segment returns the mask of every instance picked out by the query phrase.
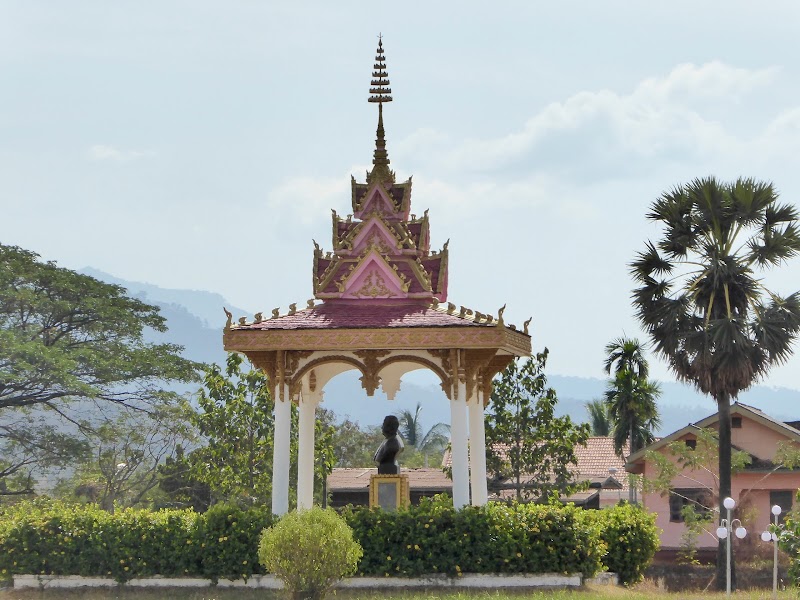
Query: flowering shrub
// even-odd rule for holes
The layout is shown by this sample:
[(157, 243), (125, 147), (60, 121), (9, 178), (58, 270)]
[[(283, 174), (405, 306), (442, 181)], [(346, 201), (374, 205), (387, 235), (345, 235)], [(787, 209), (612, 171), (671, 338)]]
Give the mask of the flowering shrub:
[(656, 514), (647, 512), (638, 506), (622, 503), (614, 507), (596, 511), (585, 511), (583, 516), (588, 522), (596, 525), (599, 534), (608, 549), (603, 562), (607, 570), (618, 574), (620, 582), (627, 585), (637, 583), (643, 578), (645, 570), (652, 560), (660, 545), (659, 530), (655, 525)]
[(215, 582), (221, 577), (231, 579), (241, 578), (246, 581), (250, 575), (264, 573), (258, 559), (258, 543), (262, 531), (273, 524), (274, 518), (267, 507), (253, 507), (246, 509), (233, 505), (218, 504), (212, 507), (206, 512), (198, 516), (190, 539), (198, 554), (198, 574), (211, 579)]
[[(424, 501), (421, 505), (394, 512), (356, 508), (346, 509), (342, 514), (364, 552), (358, 566), (359, 574), (415, 576), (437, 572), (457, 576), (462, 573), (581, 573), (588, 576), (605, 569), (618, 573), (625, 584), (638, 581), (659, 544), (653, 516), (635, 507), (624, 506), (596, 511), (585, 511), (572, 506), (492, 503), (484, 507), (467, 507), (458, 511), (440, 501)], [(110, 514), (92, 506), (73, 506), (44, 498), (0, 508), (0, 580), (15, 574), (39, 574), (107, 576), (123, 582), (135, 577), (162, 576), (203, 576), (211, 579), (244, 578), (264, 571), (258, 555), (259, 534), (275, 522), (268, 509), (218, 505), (201, 515), (188, 510), (153, 511), (126, 509)], [(791, 531), (800, 531), (790, 518), (787, 525)]]
[(188, 510), (164, 510), (156, 512), (136, 509), (123, 509), (111, 514), (92, 505), (76, 506), (46, 499), (39, 499), (5, 508), (0, 515), (0, 578), (18, 574), (72, 574), (88, 576), (109, 576), (123, 582), (135, 577), (162, 576), (204, 576), (216, 581), (219, 577), (244, 578), (261, 571), (257, 558), (258, 535), (274, 521), (268, 511), (263, 509), (244, 510), (220, 505), (201, 515)]
[(365, 551), (358, 572), (365, 575), (393, 575), (414, 576), (437, 572), (457, 576), (464, 572), (483, 573), (582, 573), (589, 576), (601, 570), (605, 547), (596, 526), (582, 518), (582, 510), (571, 506), (491, 503), (484, 507), (467, 507), (459, 511), (436, 502), (424, 501), (420, 506), (394, 512), (358, 508), (347, 510), (344, 515)]

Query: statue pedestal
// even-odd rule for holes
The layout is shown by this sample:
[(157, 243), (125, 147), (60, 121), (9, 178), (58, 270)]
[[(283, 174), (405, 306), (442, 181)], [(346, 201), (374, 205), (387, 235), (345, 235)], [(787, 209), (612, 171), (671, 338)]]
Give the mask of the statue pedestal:
[(391, 511), (410, 506), (410, 491), (408, 475), (400, 474), (374, 474), (370, 476), (369, 499), (369, 507), (379, 507), (387, 511)]

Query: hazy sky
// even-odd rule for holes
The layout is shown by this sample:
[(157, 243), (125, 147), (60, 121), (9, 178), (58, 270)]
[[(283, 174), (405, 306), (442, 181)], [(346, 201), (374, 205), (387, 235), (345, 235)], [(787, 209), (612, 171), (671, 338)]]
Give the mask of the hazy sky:
[[(455, 2), (79, 1), (0, 0), (0, 241), (28, 248), (69, 268), (92, 266), (122, 278), (171, 287), (216, 291), (236, 305), (263, 312), (311, 297), (312, 238), (330, 250), (330, 208), (348, 214), (350, 175), (363, 179), (375, 141), (376, 107), (366, 102), (378, 32), (382, 32), (394, 99), (385, 111), (389, 156), (400, 180), (414, 175), (413, 213), (429, 208), (434, 248), (450, 239), (450, 300), (484, 312), (494, 312), (507, 302), (506, 321), (519, 324), (532, 315), (533, 348), (550, 347), (550, 373), (601, 377), (604, 344), (616, 337), (641, 335), (630, 308), (631, 281), (627, 264), (657, 230), (644, 219), (648, 205), (664, 190), (698, 176), (751, 176), (774, 181), (786, 202), (800, 203), (800, 5), (796, 2), (532, 2)], [(800, 289), (799, 258), (765, 280), (784, 295)], [(800, 389), (800, 356), (773, 373), (766, 383)], [(657, 377), (670, 379), (663, 364), (655, 363)]]

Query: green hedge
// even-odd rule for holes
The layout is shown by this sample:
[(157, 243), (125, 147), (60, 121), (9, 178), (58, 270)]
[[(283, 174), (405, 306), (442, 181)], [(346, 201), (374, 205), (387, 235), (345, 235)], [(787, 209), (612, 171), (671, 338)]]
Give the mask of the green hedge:
[[(413, 576), (437, 572), (457, 576), (461, 573), (581, 573), (589, 577), (602, 569), (617, 572), (625, 583), (637, 582), (659, 544), (653, 516), (628, 505), (597, 511), (585, 511), (572, 506), (492, 503), (482, 508), (470, 507), (457, 511), (441, 502), (425, 501), (420, 506), (392, 513), (364, 508), (347, 509), (342, 513), (365, 552), (358, 568), (359, 574)], [(119, 510), (113, 515), (91, 506), (78, 506), (42, 499), (0, 509), (0, 580), (15, 574), (69, 574), (113, 577), (120, 582), (152, 575), (242, 579), (263, 572), (257, 555), (260, 532), (275, 521), (266, 508), (248, 509), (219, 505), (200, 515), (189, 510)]]
[(110, 576), (121, 582), (137, 577), (146, 577), (158, 574), (165, 576), (205, 576), (215, 581), (220, 578), (246, 578), (255, 573), (263, 572), (258, 562), (257, 549), (260, 532), (274, 522), (268, 510), (260, 509), (243, 510), (235, 506), (218, 505), (202, 515), (188, 510), (171, 510), (153, 511), (130, 509), (119, 509), (112, 515), (91, 505), (76, 506), (46, 499), (38, 499), (5, 508), (0, 514), (0, 579), (15, 574), (48, 574), (96, 576)]
[(656, 514), (645, 511), (636, 506), (621, 502), (616, 507), (595, 511), (584, 511), (583, 517), (595, 523), (600, 535), (608, 550), (603, 560), (605, 570), (618, 574), (620, 582), (627, 585), (639, 582), (643, 577), (644, 572), (651, 562), (660, 545), (659, 530), (655, 525)]
[(549, 505), (492, 503), (484, 507), (467, 507), (459, 511), (431, 502), (423, 502), (420, 506), (392, 513), (362, 508), (347, 510), (344, 515), (365, 552), (358, 570), (363, 575), (392, 575), (413, 576), (435, 572), (456, 575), (464, 572), (483, 573), (580, 573), (592, 575), (601, 569), (605, 546), (594, 523), (582, 518), (581, 509)]

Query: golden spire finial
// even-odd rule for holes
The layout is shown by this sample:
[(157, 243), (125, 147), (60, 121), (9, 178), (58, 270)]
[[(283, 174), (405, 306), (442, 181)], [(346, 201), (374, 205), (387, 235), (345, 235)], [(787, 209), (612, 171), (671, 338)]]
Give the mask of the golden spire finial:
[(382, 103), (392, 101), (390, 82), (386, 68), (385, 59), (382, 43), (382, 36), (379, 35), (379, 40), (371, 82), (369, 102), (379, 104), (379, 115), (376, 142), (373, 161), (374, 168), (368, 175), (368, 182), (373, 184), (376, 180), (385, 183), (394, 182), (394, 174), (389, 168), (390, 163), (386, 146), (382, 112)]

